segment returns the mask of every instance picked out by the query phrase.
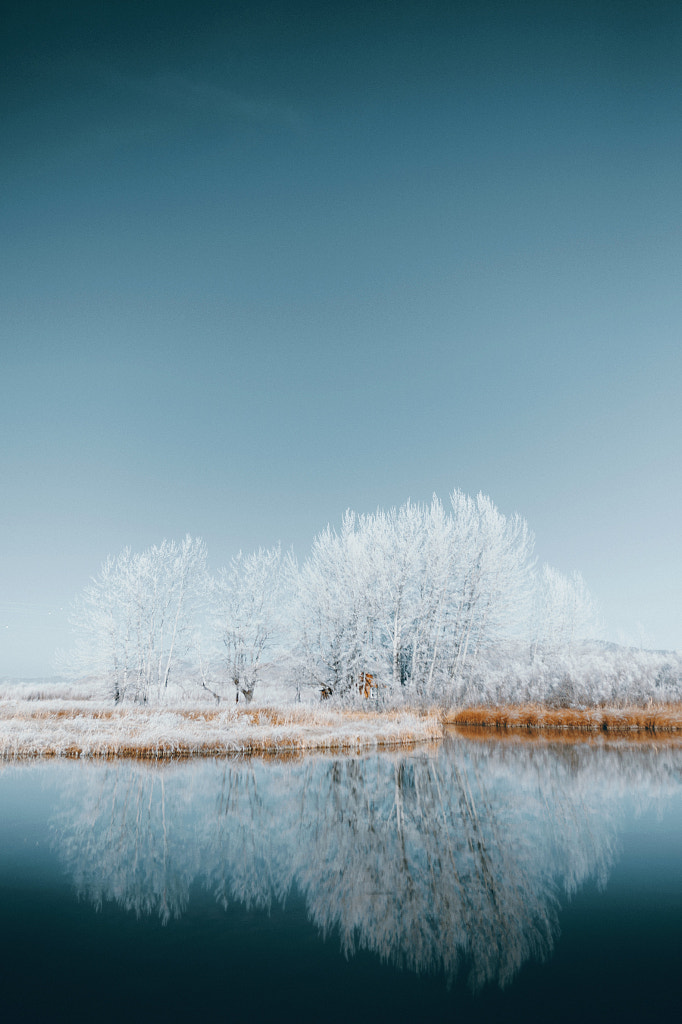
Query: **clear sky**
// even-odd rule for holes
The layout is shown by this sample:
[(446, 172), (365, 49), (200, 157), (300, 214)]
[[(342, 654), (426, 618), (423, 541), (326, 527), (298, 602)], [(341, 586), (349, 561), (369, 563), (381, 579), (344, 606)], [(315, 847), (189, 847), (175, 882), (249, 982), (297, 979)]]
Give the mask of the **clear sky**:
[(538, 558), (563, 570), (580, 569), (603, 610), (608, 636), (682, 649), (682, 405), (682, 5), (677, 2), (457, 2), (261, 3), (24, 0), (4, 11), (0, 35), (0, 488), (0, 675), (48, 675), (55, 646), (67, 644), (65, 609), (108, 554), (190, 534), (204, 537), (214, 568), (238, 551), (280, 541), (303, 557), (314, 534), (349, 508), (368, 511), (459, 489), (489, 493), (503, 511), (523, 513), (536, 533)]

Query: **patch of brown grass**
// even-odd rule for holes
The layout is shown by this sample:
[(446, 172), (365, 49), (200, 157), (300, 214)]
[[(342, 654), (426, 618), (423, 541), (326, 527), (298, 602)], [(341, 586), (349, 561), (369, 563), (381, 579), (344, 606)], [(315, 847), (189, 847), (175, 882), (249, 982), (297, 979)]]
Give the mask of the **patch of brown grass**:
[(442, 717), (445, 725), (502, 730), (566, 730), (625, 734), (636, 733), (682, 732), (682, 704), (667, 704), (618, 708), (556, 708), (535, 704), (469, 707), (448, 712)]
[(175, 709), (175, 713), (181, 717), (189, 721), (214, 721), (222, 713), (218, 710), (190, 709)]
[(41, 708), (36, 704), (29, 704), (23, 702), (19, 707), (9, 704), (0, 703), (0, 718), (5, 720), (12, 719), (27, 721), (64, 720), (73, 720), (79, 718), (86, 718), (96, 720), (107, 720), (116, 717), (117, 709), (107, 709), (78, 706), (72, 707), (48, 708)]

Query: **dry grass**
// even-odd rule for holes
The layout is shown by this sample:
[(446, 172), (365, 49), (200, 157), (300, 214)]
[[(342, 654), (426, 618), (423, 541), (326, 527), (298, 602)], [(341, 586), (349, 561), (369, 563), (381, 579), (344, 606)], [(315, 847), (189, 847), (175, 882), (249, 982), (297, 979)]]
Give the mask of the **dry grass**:
[(463, 727), (481, 727), (499, 730), (541, 730), (593, 732), (624, 734), (648, 734), (682, 732), (682, 703), (642, 706), (632, 706), (620, 708), (599, 707), (579, 709), (569, 708), (554, 708), (536, 704), (468, 707), (446, 713), (443, 719), (445, 724)]
[(4, 761), (34, 757), (178, 759), (199, 756), (259, 755), (292, 757), (311, 751), (347, 752), (407, 745), (440, 739), (447, 725), (474, 737), (492, 733), (545, 739), (592, 736), (648, 739), (682, 732), (682, 704), (570, 709), (528, 704), (469, 707), (442, 713), (404, 708), (392, 711), (331, 709), (326, 706), (211, 706), (199, 703), (171, 705), (153, 708), (130, 705), (114, 707), (103, 701), (0, 699), (0, 759)]
[(199, 756), (258, 755), (293, 755), (313, 750), (348, 751), (401, 746), (441, 738), (443, 730), (439, 715), (410, 711), (372, 712), (268, 707), (221, 710), (202, 707), (165, 707), (152, 709), (136, 706), (114, 708), (96, 707), (91, 704), (62, 706), (60, 701), (31, 702), (0, 702), (0, 759), (9, 760), (39, 757), (177, 759)]

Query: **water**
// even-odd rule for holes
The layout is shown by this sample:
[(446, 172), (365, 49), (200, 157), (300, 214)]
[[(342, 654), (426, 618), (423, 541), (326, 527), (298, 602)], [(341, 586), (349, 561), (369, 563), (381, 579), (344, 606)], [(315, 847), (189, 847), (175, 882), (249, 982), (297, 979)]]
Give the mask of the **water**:
[(313, 757), (290, 761), (199, 761), (161, 767), (129, 762), (91, 764), (48, 762), (5, 767), (0, 772), (0, 953), (3, 1020), (244, 1020), (650, 1021), (677, 1015), (682, 919), (682, 746), (676, 744), (576, 743), (452, 737), (438, 746), (360, 757)]

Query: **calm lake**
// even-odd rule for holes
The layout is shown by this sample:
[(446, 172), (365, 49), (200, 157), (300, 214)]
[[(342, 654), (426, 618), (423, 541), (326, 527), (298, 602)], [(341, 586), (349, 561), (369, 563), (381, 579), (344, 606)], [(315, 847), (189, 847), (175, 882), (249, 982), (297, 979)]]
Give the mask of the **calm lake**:
[(0, 949), (3, 978), (0, 1014), (2, 1021), (114, 1020), (339, 1021), (649, 1021), (678, 1018), (682, 943), (682, 745), (675, 743), (529, 740), (452, 736), (438, 745), (355, 757), (310, 757), (293, 760), (196, 761), (158, 767), (136, 762), (37, 762), (0, 768)]

